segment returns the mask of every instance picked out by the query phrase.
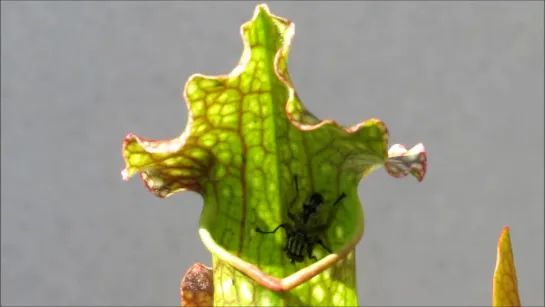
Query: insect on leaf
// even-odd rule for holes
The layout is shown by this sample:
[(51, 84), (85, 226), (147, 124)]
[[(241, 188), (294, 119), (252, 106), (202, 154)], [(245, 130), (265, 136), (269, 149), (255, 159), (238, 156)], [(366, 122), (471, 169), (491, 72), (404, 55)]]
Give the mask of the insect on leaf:
[[(365, 175), (385, 164), (389, 173), (399, 177), (412, 174), (421, 180), (425, 171), (426, 155), (422, 145), (408, 151), (401, 147), (389, 159), (387, 126), (379, 119), (369, 119), (351, 127), (343, 127), (331, 120), (322, 121), (309, 112), (299, 99), (287, 69), (288, 56), (295, 29), (293, 23), (270, 13), (267, 5), (258, 5), (252, 19), (241, 27), (243, 54), (237, 67), (230, 74), (218, 76), (194, 75), (187, 81), (184, 91), (189, 117), (185, 131), (173, 140), (155, 141), (129, 134), (122, 145), (126, 166), (122, 173), (124, 180), (138, 173), (151, 192), (160, 197), (166, 197), (178, 191), (191, 190), (203, 196), (204, 204), (200, 219), (199, 233), (203, 242), (213, 256), (214, 304), (224, 306), (353, 306), (357, 304), (354, 248), (362, 236), (364, 228), (363, 210), (357, 194), (358, 184)], [(308, 261), (292, 265), (283, 250), (285, 235), (280, 232), (268, 237), (254, 231), (256, 227), (271, 229), (287, 220), (288, 205), (294, 195), (293, 175), (298, 175), (301, 201), (314, 192), (322, 194), (326, 203), (332, 203), (342, 192), (347, 195), (335, 210), (335, 218), (323, 233), (324, 241), (332, 250), (332, 255), (317, 247), (314, 251), (318, 261)], [(342, 105), (342, 101), (329, 102)]]

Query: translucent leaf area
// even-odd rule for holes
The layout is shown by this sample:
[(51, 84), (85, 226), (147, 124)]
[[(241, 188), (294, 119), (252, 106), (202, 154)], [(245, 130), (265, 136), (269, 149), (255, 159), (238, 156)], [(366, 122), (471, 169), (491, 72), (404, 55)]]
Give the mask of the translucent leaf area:
[[(199, 231), (202, 240), (213, 256), (213, 293), (214, 304), (224, 306), (309, 306), (354, 306), (358, 304), (356, 290), (354, 249), (364, 232), (364, 216), (357, 192), (358, 184), (365, 175), (383, 165), (394, 178), (411, 174), (421, 181), (425, 174), (426, 156), (424, 147), (420, 144), (409, 150), (398, 144), (388, 153), (388, 129), (379, 119), (370, 119), (351, 127), (343, 127), (331, 120), (320, 120), (307, 110), (300, 100), (291, 81), (287, 67), (288, 56), (294, 33), (294, 23), (270, 13), (266, 5), (258, 5), (252, 19), (241, 27), (244, 50), (238, 66), (228, 75), (208, 76), (197, 74), (189, 77), (184, 92), (190, 116), (185, 131), (176, 139), (155, 141), (128, 134), (123, 145), (123, 154), (127, 165), (121, 174), (125, 180), (138, 173), (150, 191), (159, 197), (166, 197), (178, 191), (191, 190), (201, 194), (204, 200)], [(322, 232), (316, 233), (333, 252), (329, 253), (317, 244), (312, 252), (318, 261), (308, 258), (292, 265), (283, 249), (287, 236), (282, 230), (272, 234), (257, 233), (256, 228), (271, 230), (283, 223), (292, 223), (287, 213), (300, 214), (304, 202), (315, 191), (324, 197), (324, 203), (310, 221), (315, 225), (328, 225)], [(332, 205), (342, 192), (347, 195), (336, 206)], [(209, 276), (203, 268), (197, 276)], [(295, 186), (295, 176), (298, 183), (298, 195)], [(342, 100), (334, 102), (342, 108)]]

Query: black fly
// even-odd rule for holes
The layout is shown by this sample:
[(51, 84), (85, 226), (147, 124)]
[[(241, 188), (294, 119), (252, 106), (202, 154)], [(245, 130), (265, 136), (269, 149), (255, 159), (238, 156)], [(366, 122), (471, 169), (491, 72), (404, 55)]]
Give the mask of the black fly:
[[(317, 234), (323, 233), (330, 226), (326, 224), (315, 226), (309, 226), (307, 223), (312, 216), (317, 212), (320, 205), (324, 203), (324, 197), (319, 193), (313, 193), (303, 205), (303, 209), (299, 216), (295, 216), (288, 209), (288, 216), (294, 224), (286, 223), (281, 224), (271, 231), (263, 231), (256, 227), (256, 232), (264, 234), (273, 234), (281, 228), (286, 230), (287, 241), (283, 249), (290, 260), (292, 264), (296, 262), (303, 262), (306, 256), (310, 259), (317, 261), (317, 259), (312, 253), (314, 247), (317, 243), (330, 253), (332, 253), (331, 249), (324, 244)], [(298, 198), (299, 192), (297, 177), (295, 174), (294, 178), (296, 195), (290, 204), (290, 207), (294, 205)], [(347, 195), (343, 192), (332, 206), (336, 205)]]

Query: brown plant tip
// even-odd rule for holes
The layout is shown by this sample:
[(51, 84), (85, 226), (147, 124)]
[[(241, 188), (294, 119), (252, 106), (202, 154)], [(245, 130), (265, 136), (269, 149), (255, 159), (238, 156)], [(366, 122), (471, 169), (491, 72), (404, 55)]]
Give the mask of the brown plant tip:
[(181, 306), (186, 307), (190, 307), (213, 306), (213, 296), (214, 292), (213, 279), (213, 274), (212, 269), (200, 263), (196, 263), (190, 267), (184, 276), (180, 284)]

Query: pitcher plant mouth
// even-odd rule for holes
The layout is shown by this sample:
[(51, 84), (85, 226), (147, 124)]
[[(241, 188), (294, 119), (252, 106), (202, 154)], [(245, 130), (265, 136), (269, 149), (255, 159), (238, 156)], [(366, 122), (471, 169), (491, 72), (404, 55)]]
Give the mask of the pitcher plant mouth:
[[(358, 183), (368, 174), (382, 166), (395, 178), (411, 175), (422, 181), (426, 173), (427, 155), (423, 145), (419, 144), (408, 150), (397, 144), (388, 149), (389, 133), (387, 126), (380, 119), (372, 118), (350, 127), (344, 127), (335, 121), (317, 119), (301, 102), (289, 75), (287, 61), (296, 26), (291, 21), (271, 14), (267, 5), (258, 5), (251, 20), (241, 26), (243, 53), (237, 66), (228, 74), (216, 76), (194, 74), (186, 83), (183, 94), (188, 106), (188, 123), (180, 136), (170, 140), (151, 140), (131, 134), (127, 134), (122, 148), (126, 166), (122, 173), (124, 181), (139, 173), (145, 185), (154, 195), (163, 198), (184, 190), (196, 191), (204, 198), (204, 204), (199, 223), (199, 236), (213, 257), (213, 268), (209, 270), (200, 265), (191, 268), (184, 280), (181, 291), (187, 302), (200, 295), (206, 298), (212, 286), (214, 305), (321, 305), (336, 306), (357, 305), (354, 249), (364, 234), (364, 214), (357, 192)], [(320, 194), (320, 207), (313, 207), (312, 214), (300, 220), (304, 208), (309, 208), (309, 195)], [(255, 229), (273, 229), (280, 225), (293, 231), (262, 236)], [(286, 236), (308, 249), (307, 255), (285, 244)], [(295, 193), (292, 178), (299, 178)], [(343, 201), (333, 202), (341, 194)]]

